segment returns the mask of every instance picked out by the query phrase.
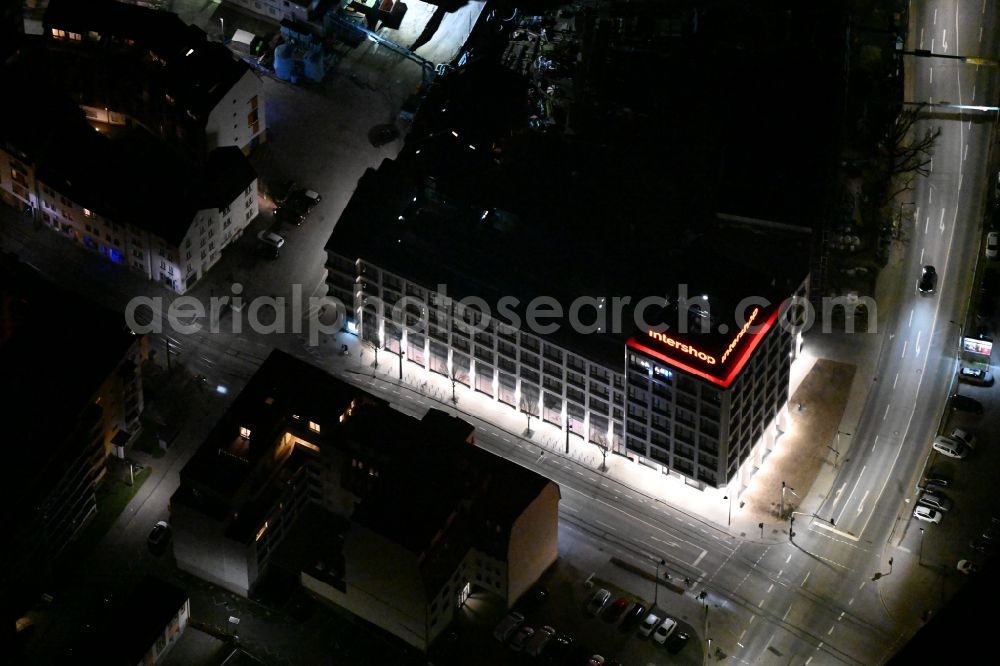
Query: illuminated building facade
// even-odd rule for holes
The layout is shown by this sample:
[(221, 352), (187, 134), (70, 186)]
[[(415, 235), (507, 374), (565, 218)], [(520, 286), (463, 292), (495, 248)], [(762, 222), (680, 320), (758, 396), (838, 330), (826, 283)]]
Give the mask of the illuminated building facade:
[(420, 649), (426, 649), (471, 594), (493, 593), (511, 606), (557, 558), (558, 487), (543, 477), (474, 446), (474, 426), (434, 409), (418, 420), (392, 409), (386, 402), (282, 352), (273, 351), (181, 472), (181, 485), (171, 499), (174, 552), (179, 568), (247, 597), (272, 567), (292, 573), (310, 592), (377, 625)]
[[(574, 264), (575, 248), (569, 235), (555, 241), (561, 250), (530, 255), (537, 227), (501, 210), (452, 205), (434, 184), (411, 175), (405, 165), (387, 161), (363, 176), (327, 245), (327, 294), (345, 304), (348, 329), (372, 346), (401, 357), (407, 372), (439, 374), (502, 404), (567, 431), (567, 436), (590, 443), (702, 488), (725, 486), (738, 477), (744, 482), (774, 441), (789, 389), (789, 367), (798, 350), (789, 325), (778, 326), (781, 316), (795, 321), (799, 314), (788, 310), (787, 298), (808, 292), (808, 232), (782, 225), (759, 225), (752, 233), (768, 227), (770, 248), (793, 247), (802, 257), (778, 263), (733, 252), (737, 259), (723, 258), (714, 243), (712, 260), (723, 268), (716, 272), (703, 268), (705, 251), (685, 248), (678, 256), (672, 282), (650, 269), (650, 282), (629, 285), (633, 307), (646, 294), (662, 294), (658, 304), (642, 314), (656, 314), (665, 324), (689, 315), (661, 308), (665, 299), (677, 300), (677, 284), (691, 285), (691, 292), (710, 295), (711, 306), (696, 317), (698, 325), (711, 312), (711, 334), (635, 330), (635, 310), (627, 307), (621, 312), (624, 326), (581, 333), (561, 329), (549, 334), (515, 324), (499, 307), (505, 295), (515, 294), (522, 305), (535, 297), (551, 295), (568, 312), (575, 297), (602, 293), (599, 308), (614, 309), (617, 273), (596, 284), (592, 262), (584, 270)], [(766, 297), (768, 304), (737, 313), (736, 306), (747, 296)], [(495, 317), (465, 297), (477, 297)], [(534, 271), (543, 272), (544, 279), (526, 280)], [(733, 238), (747, 229), (725, 230)], [(523, 308), (512, 311), (523, 323)], [(768, 272), (778, 265), (781, 275)]]

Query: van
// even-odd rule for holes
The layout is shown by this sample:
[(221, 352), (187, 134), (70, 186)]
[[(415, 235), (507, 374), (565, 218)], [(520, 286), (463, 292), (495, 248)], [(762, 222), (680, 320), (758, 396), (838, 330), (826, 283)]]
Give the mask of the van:
[(949, 457), (961, 459), (966, 457), (967, 451), (965, 446), (953, 439), (945, 436), (937, 436), (934, 441), (932, 447), (937, 452)]

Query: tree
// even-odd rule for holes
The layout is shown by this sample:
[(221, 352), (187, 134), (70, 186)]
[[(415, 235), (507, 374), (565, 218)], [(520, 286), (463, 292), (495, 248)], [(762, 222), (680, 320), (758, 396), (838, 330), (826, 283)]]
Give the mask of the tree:
[(610, 448), (608, 444), (607, 437), (602, 433), (594, 436), (593, 443), (600, 449), (602, 456), (602, 462), (601, 471), (607, 471), (606, 461)]
[(530, 423), (532, 416), (537, 416), (538, 403), (537, 396), (533, 397), (522, 391), (520, 399), (520, 410), (525, 413), (527, 418), (527, 426), (524, 434), (529, 438), (533, 434), (530, 427)]
[(908, 107), (901, 110), (894, 123), (890, 125), (885, 136), (878, 146), (882, 154), (886, 180), (899, 177), (899, 187), (884, 197), (884, 202), (889, 202), (897, 195), (909, 189), (917, 176), (928, 176), (934, 146), (942, 131), (940, 126), (932, 129), (928, 128), (921, 134), (913, 128), (915, 123), (919, 120), (927, 105), (921, 104), (914, 107)]

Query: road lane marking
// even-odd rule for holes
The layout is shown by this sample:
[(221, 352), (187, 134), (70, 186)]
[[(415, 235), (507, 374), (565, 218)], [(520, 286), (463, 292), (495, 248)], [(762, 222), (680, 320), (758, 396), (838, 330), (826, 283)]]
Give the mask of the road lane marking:
[(905, 358), (908, 344), (908, 341), (904, 341), (904, 346), (902, 351), (901, 358)]
[(865, 585), (867, 581), (862, 581), (860, 585), (859, 586), (858, 590), (861, 590)]
[(916, 355), (919, 356), (920, 352), (920, 341), (922, 334), (922, 330), (919, 330), (918, 333), (915, 345), (916, 349)]
[(703, 549), (701, 553), (691, 565), (693, 568), (698, 566), (698, 565), (703, 558), (707, 553), (707, 552), (708, 551)]
[(933, 18), (932, 22), (935, 26), (936, 25), (937, 15), (937, 8), (935, 8), (933, 12)]
[(842, 611), (839, 616), (838, 619), (838, 621), (842, 620), (846, 612), (847, 611)]
[(800, 587), (804, 587), (805, 584), (811, 574), (811, 571), (808, 571), (805, 577), (800, 585)]
[(761, 608), (764, 602), (764, 599), (761, 599), (758, 605), (758, 608)]
[(876, 435), (871, 448), (872, 453), (875, 449), (876, 445), (878, 441), (879, 435)]
[(863, 511), (864, 505), (864, 503), (870, 491), (866, 491), (862, 499), (859, 503), (857, 511), (858, 515), (859, 514)]
[(890, 409), (891, 405), (887, 405), (886, 408), (885, 413), (884, 411), (883, 421), (886, 420), (888, 414)]
[(895, 378), (893, 384), (893, 389), (895, 389), (897, 385), (899, 375), (898, 372), (895, 376)]
[(921, 49), (923, 48), (924, 38), (924, 30), (921, 26), (920, 32), (919, 43), (919, 48)]
[(578, 510), (571, 505), (564, 503), (560, 503), (560, 508), (561, 508), (565, 509), (574, 513), (578, 513)]
[(786, 564), (790, 562), (791, 556), (791, 554), (789, 554), (786, 559)]
[(850, 606), (854, 603), (854, 599), (853, 597), (849, 600), (848, 605)]
[[(929, 83), (933, 85), (933, 67), (929, 67)], [(932, 50), (933, 48), (933, 44), (934, 40), (932, 40)], [(931, 164), (931, 166), (931, 172), (933, 169)]]
[(963, 162), (967, 160), (967, 157), (969, 145), (967, 142), (964, 147), (963, 156)]
[(946, 52), (948, 48), (947, 45), (947, 29), (943, 29), (942, 40), (942, 49)]
[(809, 527), (818, 527), (838, 535), (856, 542), (859, 541), (859, 537), (853, 535), (826, 524), (827, 523), (814, 521)]
[[(921, 260), (917, 263), (923, 264), (923, 259), (925, 251), (925, 248), (921, 248), (920, 259)], [(929, 215), (928, 217), (928, 223), (929, 221)]]
[(943, 207), (942, 206), (939, 221), (939, 228), (943, 231), (945, 228), (944, 220), (945, 212), (945, 208)]
[(827, 635), (831, 635), (835, 627), (835, 625), (831, 625), (827, 633)]
[(805, 666), (808, 666), (810, 663), (813, 657), (814, 656), (809, 656), (807, 660), (804, 662)]
[(846, 507), (854, 493), (866, 469), (866, 464), (862, 469), (851, 492), (848, 497), (848, 501), (845, 504), (837, 518), (837, 521), (839, 521)]
[(791, 603), (788, 608), (782, 617), (782, 621), (785, 621), (790, 612), (792, 608), (792, 607)]
[(912, 327), (912, 322), (914, 314), (914, 309), (911, 309), (911, 311), (909, 315), (908, 326), (908, 327)]
[(595, 522), (607, 528), (612, 531), (618, 531), (614, 527), (600, 520), (596, 519), (595, 519), (594, 523)]

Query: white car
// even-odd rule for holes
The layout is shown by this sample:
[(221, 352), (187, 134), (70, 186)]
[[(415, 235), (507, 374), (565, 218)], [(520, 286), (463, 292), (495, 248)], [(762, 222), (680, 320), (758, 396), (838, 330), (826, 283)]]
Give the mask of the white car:
[(957, 566), (957, 570), (964, 574), (969, 574), (978, 572), (978, 566), (973, 562), (969, 560), (963, 559), (958, 562)]
[(655, 630), (652, 635), (653, 640), (659, 644), (664, 644), (665, 642), (677, 627), (677, 621), (669, 617), (666, 617), (660, 625)]
[(998, 246), (1000, 246), (1000, 232), (992, 231), (987, 234), (985, 256), (991, 259), (997, 258), (998, 254)]
[(959, 376), (960, 380), (972, 384), (983, 386), (991, 386), (994, 380), (992, 376), (988, 371), (978, 368), (962, 367)]
[(649, 613), (645, 618), (639, 628), (639, 634), (644, 637), (649, 637), (650, 635), (662, 621), (662, 618), (653, 613)]
[(931, 508), (927, 506), (919, 505), (914, 509), (913, 517), (923, 522), (937, 523), (941, 523), (942, 513), (939, 511)]
[(937, 436), (932, 444), (932, 448), (939, 453), (948, 457), (961, 459), (966, 457), (968, 450), (965, 445), (958, 441), (949, 437), (943, 436)]
[(279, 249), (285, 244), (285, 239), (281, 236), (275, 233), (263, 229), (258, 235), (258, 239), (263, 243), (271, 247), (275, 250)]

